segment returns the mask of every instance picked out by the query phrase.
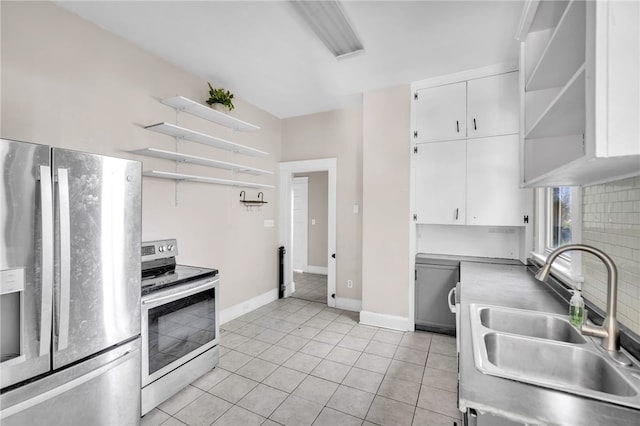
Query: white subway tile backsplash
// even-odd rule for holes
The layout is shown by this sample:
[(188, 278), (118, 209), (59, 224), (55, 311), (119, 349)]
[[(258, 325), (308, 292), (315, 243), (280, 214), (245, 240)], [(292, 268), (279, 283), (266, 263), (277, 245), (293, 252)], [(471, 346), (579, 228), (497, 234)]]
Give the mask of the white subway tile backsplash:
[[(612, 257), (618, 268), (619, 287), (618, 302), (619, 321), (640, 335), (640, 175), (619, 181), (583, 188), (583, 212), (582, 235), (583, 243), (595, 246), (603, 250)], [(592, 256), (583, 255), (583, 273), (585, 280), (583, 287), (584, 296), (604, 310), (606, 303), (606, 289), (607, 273), (601, 262)]]

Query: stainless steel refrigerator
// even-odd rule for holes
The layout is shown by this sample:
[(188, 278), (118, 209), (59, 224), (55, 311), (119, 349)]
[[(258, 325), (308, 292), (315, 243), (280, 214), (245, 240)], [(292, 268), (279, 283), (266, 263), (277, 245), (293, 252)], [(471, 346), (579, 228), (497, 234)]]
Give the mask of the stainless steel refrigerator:
[(139, 162), (89, 154), (34, 144), (0, 139), (0, 351), (0, 425), (117, 425), (138, 424), (140, 417), (140, 340), (141, 166)]

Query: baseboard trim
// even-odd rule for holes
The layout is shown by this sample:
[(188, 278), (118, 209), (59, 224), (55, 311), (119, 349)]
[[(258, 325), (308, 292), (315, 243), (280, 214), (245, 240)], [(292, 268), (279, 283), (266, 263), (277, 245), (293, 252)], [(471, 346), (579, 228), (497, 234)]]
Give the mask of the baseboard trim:
[(328, 275), (328, 269), (327, 267), (319, 266), (307, 265), (306, 270), (305, 268), (304, 272), (318, 274), (324, 275)]
[(227, 308), (220, 311), (220, 323), (224, 324), (247, 313), (278, 299), (278, 290), (277, 288), (240, 303)]
[(360, 312), (362, 308), (362, 301), (358, 299), (344, 298), (340, 297), (336, 297), (335, 302), (336, 300), (336, 308), (356, 312)]
[(409, 331), (409, 317), (404, 317), (365, 311), (360, 311), (360, 322), (361, 324), (374, 326), (403, 331)]

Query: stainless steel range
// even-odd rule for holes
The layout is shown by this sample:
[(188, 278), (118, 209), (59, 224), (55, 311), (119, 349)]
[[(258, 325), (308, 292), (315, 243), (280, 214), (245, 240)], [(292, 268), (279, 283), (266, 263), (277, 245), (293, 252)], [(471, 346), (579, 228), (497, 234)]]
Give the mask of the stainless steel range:
[(177, 246), (176, 240), (162, 240), (142, 243), (142, 299), (141, 303), (142, 365), (142, 414), (145, 414), (215, 366), (219, 359), (219, 324), (218, 291), (219, 278), (217, 270), (176, 264)]

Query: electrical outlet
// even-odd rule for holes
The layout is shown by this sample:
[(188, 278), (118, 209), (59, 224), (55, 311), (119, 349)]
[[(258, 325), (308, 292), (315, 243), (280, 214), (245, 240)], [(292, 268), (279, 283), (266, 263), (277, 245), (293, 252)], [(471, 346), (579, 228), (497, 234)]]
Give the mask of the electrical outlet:
[(347, 283), (347, 287), (349, 288), (353, 288), (353, 282), (352, 280), (348, 280)]

